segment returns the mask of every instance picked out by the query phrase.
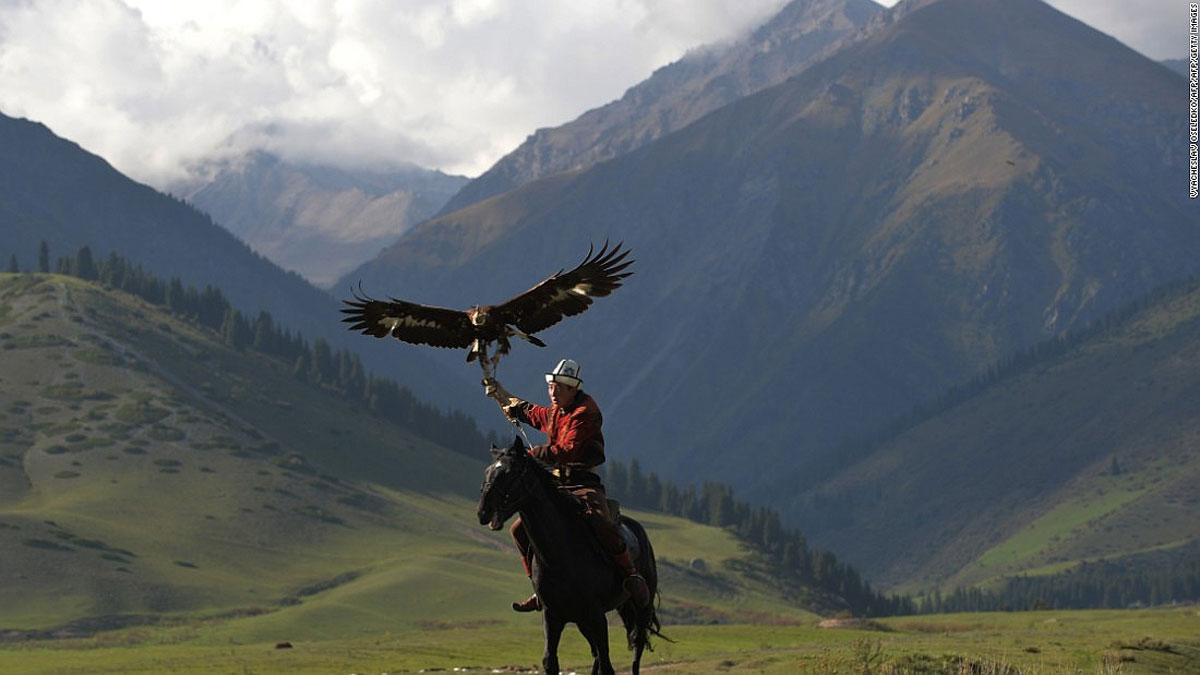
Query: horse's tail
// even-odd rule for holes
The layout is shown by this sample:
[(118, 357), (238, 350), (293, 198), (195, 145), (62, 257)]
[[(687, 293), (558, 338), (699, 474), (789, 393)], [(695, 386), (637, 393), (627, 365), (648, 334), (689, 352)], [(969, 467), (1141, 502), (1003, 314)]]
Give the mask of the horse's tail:
[(621, 520), (634, 534), (638, 542), (640, 553), (636, 564), (647, 585), (651, 601), (643, 608), (638, 608), (631, 602), (627, 602), (620, 607), (619, 611), (626, 629), (629, 648), (635, 652), (632, 671), (636, 675), (643, 650), (652, 649), (650, 635), (672, 642), (672, 640), (661, 632), (661, 625), (656, 609), (659, 599), (657, 569), (654, 551), (644, 528), (636, 520), (622, 515)]

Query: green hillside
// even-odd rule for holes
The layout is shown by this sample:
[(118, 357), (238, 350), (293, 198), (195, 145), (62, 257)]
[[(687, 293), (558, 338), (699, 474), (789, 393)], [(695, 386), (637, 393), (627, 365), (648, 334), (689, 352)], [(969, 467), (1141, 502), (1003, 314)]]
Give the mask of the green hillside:
[[(529, 590), (506, 534), (490, 533), (475, 522), (473, 499), (487, 454), (481, 447), (478, 461), (443, 448), (348, 403), (334, 392), (296, 380), (287, 363), (225, 346), (214, 332), (175, 318), (132, 296), (70, 277), (44, 274), (0, 274), (0, 577), (14, 581), (0, 588), (0, 634), (11, 640), (86, 634), (124, 626), (214, 619), (219, 640), (327, 639), (418, 628), (433, 620), (451, 625), (517, 621), (506, 605)], [(813, 616), (782, 595), (731, 533), (663, 516), (645, 515), (644, 519), (663, 560), (663, 617), (673, 622), (745, 621), (762, 616), (787, 623)]]
[(1116, 317), (1066, 350), (1055, 349), (934, 416), (888, 440), (798, 497), (794, 506), (812, 540), (831, 547), (886, 586), (914, 589), (985, 584), (1019, 573), (1044, 574), (1068, 570), (1083, 561), (1121, 561), (1162, 569), (1170, 559), (1193, 554), (1200, 535), (1200, 408), (1200, 283), (1177, 284)]

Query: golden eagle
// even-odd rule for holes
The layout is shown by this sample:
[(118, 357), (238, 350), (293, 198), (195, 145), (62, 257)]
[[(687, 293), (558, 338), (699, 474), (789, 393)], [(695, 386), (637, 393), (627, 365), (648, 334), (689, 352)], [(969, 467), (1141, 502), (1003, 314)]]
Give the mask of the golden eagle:
[(465, 311), (456, 310), (393, 299), (387, 301), (375, 300), (355, 293), (355, 299), (343, 301), (349, 308), (340, 310), (347, 315), (342, 321), (353, 324), (349, 329), (380, 338), (391, 336), (406, 342), (445, 348), (469, 348), (467, 362), (479, 358), (486, 371), (487, 350), (490, 344), (496, 343), (497, 349), (491, 365), (510, 350), (510, 337), (518, 337), (543, 348), (546, 344), (532, 335), (559, 322), (563, 317), (580, 314), (592, 304), (593, 298), (607, 296), (633, 273), (624, 271), (634, 260), (625, 260), (629, 252), (619, 243), (609, 251), (607, 241), (600, 251), (593, 254), (594, 247), (577, 267), (567, 272), (561, 270), (530, 289), (498, 305), (474, 306)]

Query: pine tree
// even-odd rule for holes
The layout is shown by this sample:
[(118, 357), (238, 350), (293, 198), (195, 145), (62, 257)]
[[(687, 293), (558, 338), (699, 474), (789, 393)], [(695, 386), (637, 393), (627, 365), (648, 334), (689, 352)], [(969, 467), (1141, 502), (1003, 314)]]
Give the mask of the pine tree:
[(625, 500), (629, 499), (627, 471), (623, 463), (616, 461), (607, 462), (606, 471), (606, 478), (605, 483), (609, 492), (621, 499)]
[(313, 341), (312, 354), (312, 361), (310, 369), (310, 381), (322, 384), (332, 385), (336, 383), (337, 373), (332, 351), (328, 342), (322, 338), (318, 338)]
[(122, 258), (113, 250), (100, 266), (100, 280), (104, 283), (114, 288), (124, 288), (127, 271), (127, 262)]
[(635, 457), (630, 464), (628, 475), (628, 483), (626, 491), (631, 504), (639, 506), (644, 506), (643, 498), (645, 493), (645, 478), (641, 472), (640, 464)]
[(247, 323), (240, 313), (231, 307), (227, 311), (221, 327), (221, 332), (224, 343), (239, 351), (244, 350), (247, 345), (249, 336), (249, 332)]
[(82, 279), (89, 280), (98, 280), (98, 273), (93, 258), (92, 252), (89, 246), (86, 245), (81, 247), (77, 253), (74, 268), (74, 275)]
[(646, 492), (643, 506), (649, 508), (657, 508), (661, 501), (663, 487), (658, 475), (654, 472), (650, 472), (646, 481), (645, 492)]
[(168, 281), (166, 296), (166, 302), (168, 309), (177, 314), (184, 316), (187, 314), (185, 301), (186, 293), (182, 281), (179, 277), (173, 277)]
[(302, 381), (307, 381), (311, 368), (311, 364), (310, 351), (304, 350), (298, 354), (293, 366), (293, 376)]
[(48, 273), (50, 270), (50, 261), (48, 245), (46, 241), (42, 240), (39, 245), (38, 264), (38, 271), (42, 273)]
[(252, 348), (256, 351), (266, 354), (276, 354), (278, 350), (278, 339), (276, 327), (270, 314), (261, 310), (254, 323), (253, 329)]

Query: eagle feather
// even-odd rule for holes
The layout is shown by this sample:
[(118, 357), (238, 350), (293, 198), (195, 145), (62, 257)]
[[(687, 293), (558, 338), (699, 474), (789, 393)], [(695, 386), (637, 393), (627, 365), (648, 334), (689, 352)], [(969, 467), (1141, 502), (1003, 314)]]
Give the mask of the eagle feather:
[(593, 298), (606, 296), (622, 285), (624, 279), (633, 273), (625, 270), (635, 261), (626, 259), (629, 252), (620, 242), (610, 250), (607, 241), (598, 253), (591, 246), (583, 261), (569, 272), (561, 270), (530, 289), (498, 305), (492, 306), (475, 306), (466, 311), (421, 304), (398, 299), (377, 300), (355, 293), (354, 299), (343, 301), (348, 307), (341, 310), (346, 316), (343, 321), (352, 324), (349, 328), (380, 339), (389, 336), (406, 342), (444, 348), (469, 348), (468, 362), (484, 352), (489, 344), (497, 343), (497, 355), (507, 353), (510, 347), (509, 338), (518, 337), (539, 346), (545, 346), (534, 334), (558, 323), (564, 318), (582, 313), (593, 303)]

